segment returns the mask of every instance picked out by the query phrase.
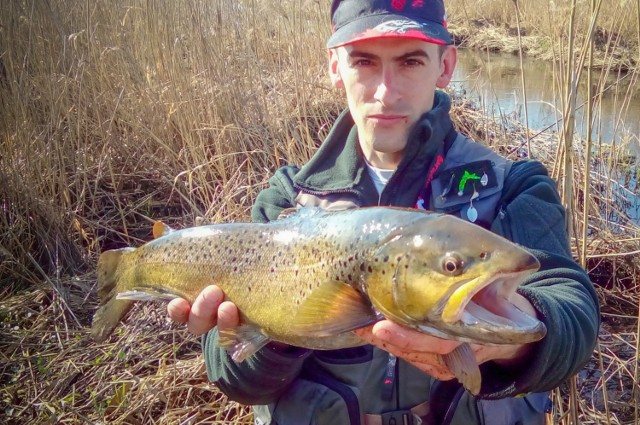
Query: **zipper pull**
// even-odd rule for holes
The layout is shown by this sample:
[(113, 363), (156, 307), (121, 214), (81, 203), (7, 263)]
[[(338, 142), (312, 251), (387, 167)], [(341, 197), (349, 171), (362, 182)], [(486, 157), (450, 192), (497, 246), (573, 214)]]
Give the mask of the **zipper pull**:
[(391, 400), (392, 398), (395, 385), (396, 375), (396, 369), (397, 357), (389, 353), (383, 383), (382, 398), (385, 400)]

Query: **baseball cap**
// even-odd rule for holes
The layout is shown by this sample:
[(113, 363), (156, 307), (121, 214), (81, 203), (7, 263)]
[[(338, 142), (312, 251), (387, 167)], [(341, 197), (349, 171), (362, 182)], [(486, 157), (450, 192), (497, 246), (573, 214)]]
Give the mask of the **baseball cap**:
[(334, 0), (331, 8), (332, 28), (333, 32), (327, 43), (327, 48), (334, 48), (342, 46), (358, 41), (381, 38), (390, 38), (395, 37), (416, 39), (441, 45), (447, 45), (452, 44), (452, 39), (446, 27), (446, 15), (443, 0)]

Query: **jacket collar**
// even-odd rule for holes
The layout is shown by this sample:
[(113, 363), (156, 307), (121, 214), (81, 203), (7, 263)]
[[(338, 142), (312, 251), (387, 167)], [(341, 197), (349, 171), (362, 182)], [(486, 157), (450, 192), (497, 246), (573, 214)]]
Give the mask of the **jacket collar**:
[[(352, 191), (361, 186), (363, 176), (366, 172), (364, 157), (358, 141), (357, 129), (348, 109), (341, 113), (326, 139), (315, 154), (299, 171), (294, 178), (294, 183), (297, 188), (312, 192), (325, 193), (339, 191)], [(451, 105), (451, 101), (448, 95), (440, 91), (436, 91), (434, 101), (434, 107), (422, 116), (410, 134), (404, 156), (398, 167), (398, 170), (419, 166), (423, 167), (428, 156), (437, 150), (453, 127), (449, 114)]]

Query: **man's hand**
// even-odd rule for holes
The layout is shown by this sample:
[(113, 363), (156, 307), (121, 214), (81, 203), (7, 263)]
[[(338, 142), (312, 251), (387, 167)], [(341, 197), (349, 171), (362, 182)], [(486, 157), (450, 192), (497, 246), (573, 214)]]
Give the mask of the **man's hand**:
[(235, 304), (229, 301), (224, 301), (224, 294), (220, 288), (214, 285), (205, 288), (198, 296), (191, 306), (186, 300), (179, 298), (172, 300), (167, 307), (167, 311), (170, 318), (177, 323), (186, 323), (189, 331), (195, 335), (200, 335), (217, 326), (221, 329), (230, 329), (239, 326), (239, 315)]
[(371, 326), (359, 329), (354, 331), (357, 335), (369, 343), (378, 347), (412, 364), (424, 372), (440, 380), (448, 380), (453, 378), (454, 376), (444, 362), (442, 356), (454, 350), (461, 342), (440, 339), (417, 331), (409, 329), (388, 320), (382, 320)]
[[(461, 344), (460, 342), (438, 338), (407, 328), (387, 320), (382, 320), (371, 326), (353, 331), (359, 336), (366, 341), (412, 364), (424, 372), (440, 380), (448, 380), (455, 377), (443, 361), (442, 355), (448, 354)], [(471, 344), (472, 349), (479, 364), (492, 360), (505, 366), (513, 365), (525, 358), (532, 344), (510, 345), (485, 345)], [(511, 300), (521, 310), (533, 316), (537, 315), (535, 310), (528, 300), (518, 294), (514, 294)]]

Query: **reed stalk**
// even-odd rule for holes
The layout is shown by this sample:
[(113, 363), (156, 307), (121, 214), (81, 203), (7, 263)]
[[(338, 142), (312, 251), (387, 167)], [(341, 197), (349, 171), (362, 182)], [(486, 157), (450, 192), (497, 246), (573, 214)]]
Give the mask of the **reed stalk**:
[(523, 60), (524, 55), (522, 43), (522, 38), (520, 20), (520, 10), (518, 4), (518, 0), (513, 0), (515, 10), (517, 30), (518, 40), (518, 50), (520, 62), (520, 72), (523, 97), (524, 113), (525, 120), (524, 121), (527, 137), (527, 150), (529, 158), (534, 159), (533, 153), (531, 149), (531, 138), (529, 133), (529, 129), (528, 106), (526, 85)]

